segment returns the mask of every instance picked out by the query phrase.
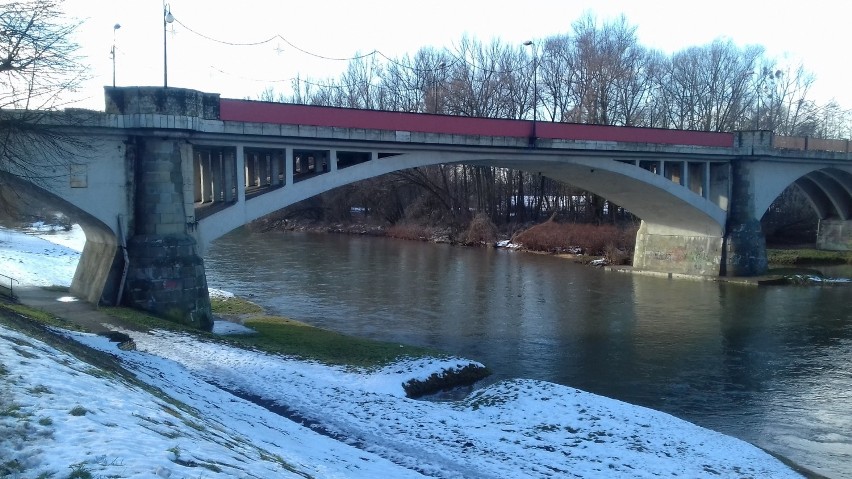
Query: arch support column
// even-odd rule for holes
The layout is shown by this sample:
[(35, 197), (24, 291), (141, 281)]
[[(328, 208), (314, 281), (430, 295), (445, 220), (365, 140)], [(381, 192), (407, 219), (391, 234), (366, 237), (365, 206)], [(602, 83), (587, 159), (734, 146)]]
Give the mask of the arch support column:
[(174, 321), (189, 324), (200, 329), (211, 330), (213, 323), (203, 261), (198, 252), (196, 241), (188, 232), (189, 225), (183, 198), (191, 193), (192, 184), (185, 185), (184, 176), (191, 173), (192, 146), (176, 140), (137, 137), (136, 145), (135, 220), (127, 247), (129, 264), (123, 301), (130, 306), (147, 311)]
[(731, 178), (731, 203), (729, 207), (725, 235), (724, 254), (721, 275), (736, 276), (753, 276), (766, 274), (768, 267), (765, 238), (755, 206), (755, 178), (751, 162), (738, 159), (731, 162), (732, 173)]

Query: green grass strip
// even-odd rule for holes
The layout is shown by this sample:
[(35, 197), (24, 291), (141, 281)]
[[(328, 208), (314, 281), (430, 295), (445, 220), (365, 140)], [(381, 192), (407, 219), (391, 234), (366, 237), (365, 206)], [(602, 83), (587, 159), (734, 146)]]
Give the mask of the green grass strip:
[(227, 339), (242, 346), (256, 348), (263, 351), (295, 356), (328, 364), (367, 367), (379, 367), (405, 357), (446, 356), (438, 351), (395, 343), (370, 340), (346, 335), (283, 318), (270, 316), (259, 316), (244, 320), (244, 325), (255, 330), (258, 334), (233, 336)]
[(117, 319), (131, 329), (136, 328), (150, 331), (155, 329), (178, 331), (242, 348), (253, 348), (264, 352), (286, 355), (328, 364), (370, 368), (383, 366), (403, 357), (441, 357), (447, 355), (436, 350), (359, 338), (316, 327), (282, 317), (254, 314), (264, 311), (260, 306), (240, 298), (229, 298), (224, 300), (214, 299), (211, 304), (214, 315), (238, 318), (243, 325), (256, 331), (256, 334), (222, 336), (204, 332), (133, 309), (121, 307), (101, 307), (100, 310)]
[(830, 251), (810, 249), (767, 249), (767, 257), (769, 264), (780, 265), (812, 265), (821, 264), (825, 265), (832, 264), (852, 264), (852, 251)]

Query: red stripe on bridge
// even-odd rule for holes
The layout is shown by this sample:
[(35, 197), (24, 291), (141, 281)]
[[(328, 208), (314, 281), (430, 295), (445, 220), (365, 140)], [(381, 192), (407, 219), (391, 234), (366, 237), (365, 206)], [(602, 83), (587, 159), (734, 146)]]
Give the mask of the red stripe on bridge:
[[(482, 118), (329, 107), (230, 99), (222, 98), (220, 102), (220, 120), (277, 124), (419, 132), (426, 133), (528, 138), (532, 135), (532, 121)], [(548, 139), (643, 143), (708, 147), (734, 147), (734, 133), (727, 133), (566, 123), (543, 122), (536, 122), (536, 137)]]

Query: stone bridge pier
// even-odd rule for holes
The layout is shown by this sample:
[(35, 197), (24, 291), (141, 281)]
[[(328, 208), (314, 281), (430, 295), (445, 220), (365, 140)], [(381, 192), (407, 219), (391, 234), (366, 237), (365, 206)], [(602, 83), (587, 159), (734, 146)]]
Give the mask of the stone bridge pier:
[(719, 276), (754, 276), (763, 274), (767, 272), (768, 266), (765, 237), (760, 222), (762, 212), (758, 215), (756, 211), (754, 189), (758, 183), (750, 163), (742, 160), (736, 160), (731, 163), (732, 176), (731, 181), (731, 196), (723, 246)]
[[(134, 211), (126, 246), (127, 270), (122, 300), (124, 304), (202, 329), (211, 330), (213, 324), (204, 266), (195, 239), (190, 233), (195, 226), (192, 192), (193, 185), (192, 146), (183, 139), (180, 133), (173, 130), (167, 134), (159, 135), (150, 132), (130, 137), (126, 154), (130, 157), (127, 163), (134, 165)], [(152, 89), (139, 92), (117, 89), (108, 92), (107, 112), (127, 115), (142, 114), (159, 114), (201, 118), (205, 108), (214, 103), (200, 92), (178, 89)]]
[(128, 265), (124, 301), (137, 308), (206, 330), (212, 329), (212, 317), (203, 261), (197, 250), (196, 241), (187, 231), (193, 224), (187, 220), (184, 207), (184, 187), (183, 159), (192, 156), (191, 146), (172, 140), (162, 140), (150, 137), (137, 138), (132, 154), (136, 155), (136, 174), (145, 181), (137, 181), (134, 234), (127, 243)]

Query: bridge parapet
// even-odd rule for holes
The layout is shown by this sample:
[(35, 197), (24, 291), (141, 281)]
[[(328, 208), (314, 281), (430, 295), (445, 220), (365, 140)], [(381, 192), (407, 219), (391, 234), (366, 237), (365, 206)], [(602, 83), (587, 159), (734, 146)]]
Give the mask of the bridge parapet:
[(850, 140), (846, 139), (825, 139), (794, 136), (785, 136), (775, 135), (772, 140), (772, 147), (778, 149), (793, 150), (816, 151), (850, 153)]
[(205, 119), (220, 119), (220, 94), (206, 93), (195, 90), (178, 88), (140, 87), (105, 87), (105, 111), (109, 114), (131, 115), (140, 114), (157, 114), (193, 117)]

